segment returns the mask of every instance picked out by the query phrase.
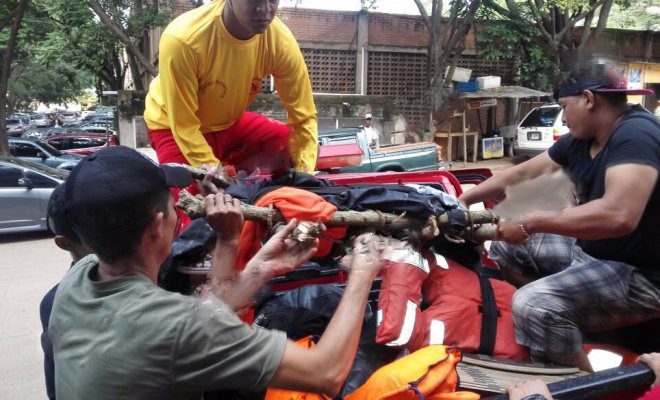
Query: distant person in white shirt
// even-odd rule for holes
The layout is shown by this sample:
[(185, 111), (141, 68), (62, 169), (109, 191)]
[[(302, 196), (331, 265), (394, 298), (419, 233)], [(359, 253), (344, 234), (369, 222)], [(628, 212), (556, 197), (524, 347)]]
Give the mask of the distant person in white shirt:
[(376, 149), (379, 147), (379, 137), (378, 133), (375, 128), (371, 127), (372, 117), (372, 113), (367, 113), (364, 117), (363, 129), (368, 143), (371, 148)]

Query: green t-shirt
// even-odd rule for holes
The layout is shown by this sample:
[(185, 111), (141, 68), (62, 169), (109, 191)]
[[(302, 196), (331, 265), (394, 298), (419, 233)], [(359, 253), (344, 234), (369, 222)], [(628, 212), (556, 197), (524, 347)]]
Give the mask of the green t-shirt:
[(201, 302), (195, 298), (168, 292), (156, 286), (145, 276), (128, 276), (105, 282), (93, 281), (90, 277), (95, 276), (99, 261), (93, 256), (88, 256), (77, 263), (65, 276), (59, 286), (51, 315), (49, 331), (53, 342), (55, 357), (57, 398), (66, 399), (188, 399), (206, 390), (244, 388), (262, 388), (269, 382), (279, 365), (283, 356), (286, 340), (285, 333), (245, 325), (222, 301)]

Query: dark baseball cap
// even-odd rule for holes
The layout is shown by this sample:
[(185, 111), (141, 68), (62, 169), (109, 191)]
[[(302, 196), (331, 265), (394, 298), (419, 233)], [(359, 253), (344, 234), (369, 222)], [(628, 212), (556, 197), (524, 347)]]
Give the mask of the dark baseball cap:
[(586, 67), (577, 72), (572, 72), (559, 84), (555, 93), (555, 98), (574, 96), (582, 94), (584, 90), (588, 90), (592, 92), (601, 94), (616, 93), (624, 93), (630, 95), (653, 95), (655, 91), (646, 89), (629, 89), (626, 79), (623, 72), (619, 70), (610, 63), (598, 63), (592, 62)]
[(73, 169), (66, 182), (65, 198), (67, 214), (73, 227), (87, 231), (93, 230), (98, 231), (123, 228), (131, 219), (138, 208), (169, 188), (184, 188), (191, 184), (193, 179), (190, 173), (184, 168), (171, 165), (158, 165), (146, 156), (133, 149), (123, 146), (114, 146), (96, 152), (86, 157)]

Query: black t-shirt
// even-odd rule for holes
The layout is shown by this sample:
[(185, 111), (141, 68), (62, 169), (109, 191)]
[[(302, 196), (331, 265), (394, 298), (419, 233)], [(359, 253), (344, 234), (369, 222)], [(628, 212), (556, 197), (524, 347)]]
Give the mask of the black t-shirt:
[[(563, 166), (577, 187), (579, 201), (583, 203), (603, 197), (605, 190), (605, 174), (607, 168), (622, 164), (641, 164), (651, 166), (660, 172), (660, 122), (654, 115), (638, 110), (631, 110), (623, 116), (604, 148), (592, 159), (590, 155), (591, 140), (579, 140), (568, 134), (561, 137), (549, 150), (550, 159)], [(638, 226), (632, 233), (622, 237), (599, 240), (578, 239), (578, 243), (586, 253), (596, 258), (620, 261), (639, 267), (650, 278), (660, 283), (660, 178), (659, 178)]]

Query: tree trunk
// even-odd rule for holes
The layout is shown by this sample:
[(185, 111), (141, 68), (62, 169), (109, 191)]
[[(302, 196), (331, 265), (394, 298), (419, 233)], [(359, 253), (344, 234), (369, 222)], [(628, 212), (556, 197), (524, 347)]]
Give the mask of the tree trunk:
[(136, 90), (144, 91), (143, 75), (143, 72), (142, 72), (138, 63), (135, 58), (130, 54), (128, 54), (128, 59), (132, 77), (133, 77), (133, 83)]
[(11, 70), (11, 65), (13, 58), (15, 49), (17, 48), (17, 38), (22, 19), (26, 11), (29, 0), (20, 0), (14, 16), (8, 41), (3, 56), (2, 70), (0, 73), (0, 156), (8, 156), (9, 152), (8, 137), (6, 121), (7, 113), (7, 100), (8, 82)]

